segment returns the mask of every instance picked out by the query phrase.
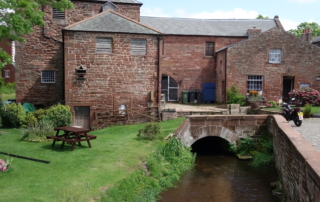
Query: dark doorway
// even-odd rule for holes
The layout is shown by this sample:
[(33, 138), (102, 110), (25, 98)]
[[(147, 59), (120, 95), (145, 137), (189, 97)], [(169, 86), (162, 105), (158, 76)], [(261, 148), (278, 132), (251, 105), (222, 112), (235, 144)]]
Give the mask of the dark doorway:
[(164, 94), (165, 94), (165, 98), (166, 102), (174, 101), (178, 101), (178, 88), (179, 90), (178, 84), (174, 79), (164, 74), (162, 75), (161, 88), (161, 93)]
[(75, 113), (74, 124), (72, 125), (88, 129), (90, 129), (90, 107), (88, 106), (76, 106), (74, 107)]
[(294, 87), (294, 77), (286, 76), (284, 76), (283, 79), (283, 95), (282, 93), (283, 100), (284, 102), (288, 102), (290, 101), (290, 97), (288, 93), (292, 91)]

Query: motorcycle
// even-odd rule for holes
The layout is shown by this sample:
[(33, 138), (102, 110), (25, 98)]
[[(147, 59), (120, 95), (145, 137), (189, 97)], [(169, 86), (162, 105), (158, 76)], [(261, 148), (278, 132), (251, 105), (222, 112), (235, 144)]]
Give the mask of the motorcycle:
[(301, 126), (303, 118), (303, 110), (302, 112), (301, 108), (291, 108), (287, 103), (283, 103), (282, 108), (282, 116), (288, 121), (293, 120), (295, 125), (298, 127)]

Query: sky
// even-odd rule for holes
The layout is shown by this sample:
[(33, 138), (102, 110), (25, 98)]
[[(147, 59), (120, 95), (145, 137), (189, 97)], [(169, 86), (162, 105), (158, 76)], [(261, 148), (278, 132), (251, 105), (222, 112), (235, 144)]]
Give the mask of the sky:
[(137, 0), (144, 4), (141, 6), (141, 15), (144, 16), (170, 17), (187, 18), (218, 19), (255, 19), (260, 14), (273, 19), (275, 15), (278, 15), (285, 30), (296, 29), (299, 24), (303, 22), (315, 22), (320, 24), (320, 0), (263, 0), (219, 0), (174, 0), (163, 0), (159, 1), (153, 0)]

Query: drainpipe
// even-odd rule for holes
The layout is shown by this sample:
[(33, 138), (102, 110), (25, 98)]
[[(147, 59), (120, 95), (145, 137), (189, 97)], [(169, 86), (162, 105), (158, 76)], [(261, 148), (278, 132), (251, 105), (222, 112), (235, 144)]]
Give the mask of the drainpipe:
[(157, 35), (158, 43), (158, 63), (157, 74), (158, 78), (157, 91), (157, 99), (159, 112), (159, 116), (160, 116), (161, 102), (161, 92), (160, 88), (161, 84), (161, 74), (160, 76), (161, 70), (161, 61), (160, 63), (161, 55), (161, 47), (160, 49), (162, 37), (159, 35)]
[(63, 58), (62, 56), (63, 62), (63, 66), (62, 70), (63, 68), (62, 75), (63, 79), (62, 80), (62, 86), (63, 86), (62, 90), (63, 96), (62, 95), (63, 99), (63, 104), (67, 103), (66, 102), (65, 93), (65, 58), (64, 43), (64, 30), (62, 30), (62, 50)]
[(226, 85), (227, 87), (227, 50), (229, 49), (226, 49), (225, 52), (225, 87), (224, 85), (225, 93), (225, 102), (227, 102), (227, 92), (226, 94), (227, 90), (226, 87), (227, 89)]

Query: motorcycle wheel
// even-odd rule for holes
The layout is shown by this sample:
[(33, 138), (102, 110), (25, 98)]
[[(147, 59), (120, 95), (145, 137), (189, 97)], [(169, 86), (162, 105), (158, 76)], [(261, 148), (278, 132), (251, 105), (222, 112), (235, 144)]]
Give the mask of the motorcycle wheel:
[(295, 125), (298, 127), (300, 127), (302, 123), (302, 121), (300, 120), (294, 120)]

